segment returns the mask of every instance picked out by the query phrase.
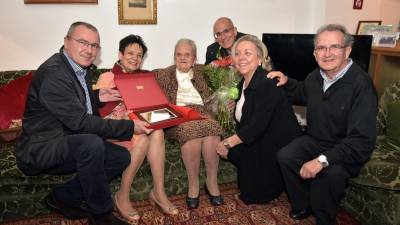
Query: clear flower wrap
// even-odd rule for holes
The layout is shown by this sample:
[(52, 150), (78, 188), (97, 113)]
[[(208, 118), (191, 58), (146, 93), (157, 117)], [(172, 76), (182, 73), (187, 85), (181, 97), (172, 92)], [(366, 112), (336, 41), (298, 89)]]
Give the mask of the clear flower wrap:
[(226, 131), (228, 135), (232, 134), (234, 133), (235, 125), (233, 118), (233, 115), (229, 109), (229, 104), (228, 104), (230, 100), (237, 100), (239, 91), (236, 86), (240, 78), (240, 77), (234, 68), (231, 66), (232, 60), (230, 56), (229, 56), (222, 59), (213, 61), (212, 63), (206, 66), (204, 70), (204, 74), (206, 77), (209, 87), (213, 93), (210, 99), (207, 101), (211, 103), (212, 110), (217, 116), (217, 120), (220, 124)]

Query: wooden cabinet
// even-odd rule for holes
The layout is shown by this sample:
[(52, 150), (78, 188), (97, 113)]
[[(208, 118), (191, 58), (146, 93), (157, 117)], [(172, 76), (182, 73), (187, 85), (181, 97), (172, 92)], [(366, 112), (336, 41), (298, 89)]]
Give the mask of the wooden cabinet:
[(400, 79), (400, 41), (398, 41), (396, 47), (394, 48), (372, 47), (371, 52), (369, 71), (372, 77), (379, 96), (381, 95), (384, 89)]

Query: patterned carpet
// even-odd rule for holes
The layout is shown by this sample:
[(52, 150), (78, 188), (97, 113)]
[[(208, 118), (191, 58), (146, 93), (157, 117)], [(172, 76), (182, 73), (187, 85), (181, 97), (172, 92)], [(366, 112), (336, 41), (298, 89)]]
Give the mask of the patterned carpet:
[[(221, 186), (221, 191), (225, 200), (225, 204), (218, 207), (214, 207), (209, 204), (208, 199), (203, 190), (200, 197), (201, 201), (199, 209), (189, 211), (186, 207), (185, 200), (185, 194), (177, 195), (170, 198), (173, 203), (179, 208), (180, 213), (176, 216), (168, 216), (162, 213), (157, 207), (153, 207), (149, 201), (136, 201), (131, 204), (138, 210), (141, 216), (139, 224), (154, 225), (162, 224), (169, 225), (175, 224), (182, 225), (198, 225), (202, 224), (209, 225), (221, 225), (226, 224), (239, 225), (259, 225), (263, 224), (274, 225), (311, 225), (315, 224), (315, 219), (311, 217), (301, 221), (296, 221), (289, 218), (288, 213), (290, 209), (290, 205), (285, 194), (265, 205), (246, 205), (234, 197), (238, 192), (236, 184), (226, 184)], [(48, 214), (29, 219), (1, 223), (5, 225), (87, 225), (87, 220), (72, 221), (63, 219), (58, 214)], [(337, 225), (361, 225), (343, 210), (339, 210), (337, 218)]]

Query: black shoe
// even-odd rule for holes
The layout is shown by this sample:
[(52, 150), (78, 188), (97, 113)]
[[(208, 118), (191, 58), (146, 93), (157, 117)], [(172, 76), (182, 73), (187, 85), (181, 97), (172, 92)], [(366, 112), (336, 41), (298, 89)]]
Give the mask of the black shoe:
[(190, 197), (186, 197), (186, 203), (188, 208), (191, 209), (195, 209), (199, 207), (199, 197), (192, 198)]
[(87, 211), (79, 207), (68, 206), (68, 205), (62, 202), (55, 197), (54, 193), (51, 192), (51, 193), (46, 196), (44, 200), (44, 202), (48, 209), (53, 212), (63, 215), (66, 218), (70, 220), (75, 220), (85, 218), (89, 217)]
[(211, 204), (211, 205), (215, 206), (219, 206), (223, 204), (224, 204), (224, 200), (222, 196), (222, 195), (215, 196), (211, 195), (211, 194), (208, 189), (206, 184), (204, 184), (204, 189), (209, 198), (209, 200)]
[(90, 215), (88, 218), (88, 224), (91, 225), (128, 225), (130, 224), (119, 219), (111, 212), (108, 213), (103, 214), (99, 215), (91, 214)]
[(290, 217), (291, 218), (297, 220), (301, 220), (306, 218), (311, 215), (311, 210), (309, 209), (302, 209), (300, 210), (291, 210), (289, 215)]

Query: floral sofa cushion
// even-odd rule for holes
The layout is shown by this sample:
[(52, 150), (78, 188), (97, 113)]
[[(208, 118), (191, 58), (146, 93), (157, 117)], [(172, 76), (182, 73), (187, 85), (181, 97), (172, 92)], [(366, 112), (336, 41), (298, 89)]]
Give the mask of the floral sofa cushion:
[(400, 80), (384, 91), (379, 103), (379, 110), (377, 118), (377, 130), (379, 135), (376, 147), (370, 159), (362, 169), (360, 175), (356, 178), (352, 179), (352, 182), (356, 184), (379, 188), (382, 188), (391, 190), (400, 191), (400, 145), (393, 144), (395, 142), (400, 143), (400, 105)]
[(388, 144), (386, 139), (382, 140), (379, 140), (376, 148), (370, 160), (366, 163), (358, 177), (352, 179), (351, 182), (361, 185), (391, 190), (400, 191), (400, 148), (395, 151), (393, 150), (393, 146)]
[(377, 131), (379, 136), (377, 141), (377, 145), (370, 159), (362, 169), (359, 176), (350, 180), (350, 184), (346, 191), (342, 204), (343, 207), (360, 221), (364, 225), (400, 225), (400, 149), (393, 144), (393, 140), (399, 140), (398, 130), (400, 125), (399, 120), (400, 116), (394, 103), (400, 101), (400, 80), (390, 87), (386, 89), (379, 101), (379, 110), (377, 118)]
[(389, 104), (388, 103), (387, 110), (388, 111), (387, 120), (391, 122), (387, 124), (387, 143), (391, 145), (396, 149), (400, 149), (400, 101), (396, 101)]

